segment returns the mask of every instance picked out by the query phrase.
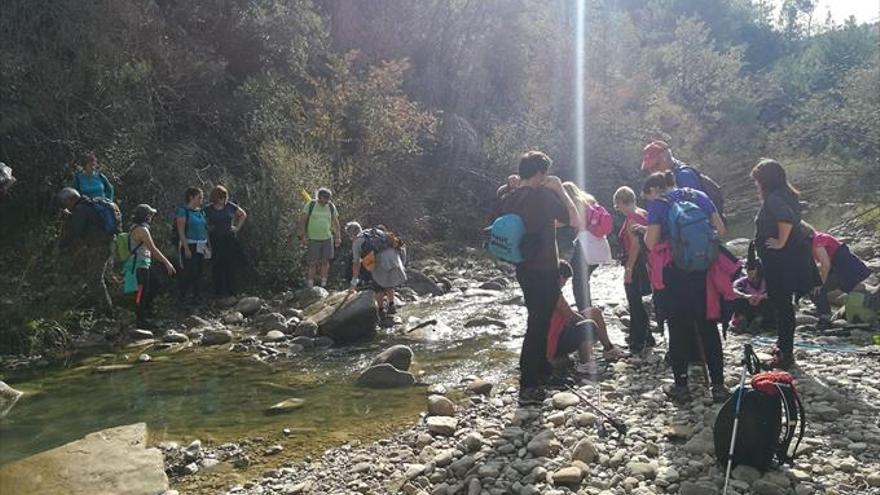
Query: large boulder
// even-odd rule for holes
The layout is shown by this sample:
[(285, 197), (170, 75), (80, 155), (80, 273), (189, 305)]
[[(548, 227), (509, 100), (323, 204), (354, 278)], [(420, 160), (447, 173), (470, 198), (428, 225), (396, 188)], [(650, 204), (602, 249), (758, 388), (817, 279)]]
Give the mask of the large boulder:
[(4, 466), (0, 470), (0, 493), (7, 494), (19, 493), (52, 495), (62, 493), (72, 495), (113, 494), (138, 495), (152, 495), (161, 494), (168, 490), (168, 480), (165, 472), (162, 453), (157, 448), (146, 448), (147, 431), (145, 422), (103, 430), (89, 434), (83, 438), (65, 445)]
[(4, 382), (0, 380), (0, 418), (5, 417), (22, 395), (23, 393), (11, 387)]
[(374, 360), (372, 365), (387, 363), (402, 371), (408, 371), (412, 362), (414, 354), (410, 347), (404, 345), (395, 345), (380, 353)]
[(256, 313), (261, 309), (262, 305), (262, 301), (259, 297), (255, 297), (245, 297), (238, 301), (238, 302), (233, 310), (240, 313), (245, 316), (249, 316)]
[(326, 289), (319, 287), (303, 288), (294, 293), (290, 301), (294, 308), (299, 309), (304, 309), (325, 298), (329, 295)]
[(411, 288), (420, 296), (424, 296), (428, 295), (439, 296), (444, 294), (443, 289), (424, 274), (416, 270), (411, 270), (407, 270), (407, 280), (406, 285)]
[(378, 311), (373, 291), (366, 290), (357, 293), (343, 292), (336, 293), (317, 302), (304, 310), (304, 317), (315, 322), (318, 326), (319, 335), (330, 337), (335, 343), (346, 343), (366, 339), (374, 335), (378, 321)]
[(362, 373), (356, 382), (357, 386), (378, 389), (403, 387), (412, 386), (415, 382), (415, 377), (410, 373), (404, 371), (400, 371), (390, 364), (385, 363), (370, 367)]

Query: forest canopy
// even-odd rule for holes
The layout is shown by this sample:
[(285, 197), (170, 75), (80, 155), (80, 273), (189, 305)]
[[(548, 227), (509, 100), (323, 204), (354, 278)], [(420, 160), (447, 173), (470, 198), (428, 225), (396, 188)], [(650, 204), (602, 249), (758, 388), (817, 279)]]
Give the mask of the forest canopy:
[(877, 24), (818, 22), (813, 1), (786, 0), (778, 12), (763, 2), (744, 0), (589, 0), (586, 7), (586, 78), (574, 81), (575, 2), (526, 0), (313, 0), (6, 0), (0, 18), (0, 114), (0, 159), (13, 167), (20, 183), (0, 207), (0, 237), (39, 228), (53, 218), (52, 194), (69, 182), (73, 169), (90, 149), (96, 152), (103, 172), (115, 183), (123, 211), (146, 201), (169, 219), (187, 184), (206, 187), (222, 182), (253, 215), (248, 248), (266, 263), (286, 264), (302, 191), (330, 185), (344, 219), (389, 223), (412, 239), (476, 239), (485, 223), (499, 180), (514, 169), (516, 157), (526, 149), (539, 148), (553, 156), (559, 174), (572, 177), (576, 138), (572, 111), (576, 84), (583, 85), (586, 97), (586, 188), (606, 202), (614, 186), (636, 182), (640, 148), (654, 137), (668, 140), (679, 155), (717, 178), (734, 201), (753, 202), (755, 193), (746, 173), (760, 156), (773, 156), (792, 168), (799, 186), (837, 199), (846, 183), (845, 199), (868, 197), (880, 189), (880, 60)]

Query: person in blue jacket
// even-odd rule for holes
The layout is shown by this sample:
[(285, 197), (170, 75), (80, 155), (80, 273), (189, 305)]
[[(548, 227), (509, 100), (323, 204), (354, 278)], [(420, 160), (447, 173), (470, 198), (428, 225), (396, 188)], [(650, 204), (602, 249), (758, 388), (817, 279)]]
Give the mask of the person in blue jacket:
[(98, 171), (98, 166), (96, 154), (90, 151), (82, 165), (82, 170), (75, 173), (73, 188), (77, 190), (82, 196), (93, 199), (102, 198), (115, 202), (114, 188), (110, 182), (104, 174)]

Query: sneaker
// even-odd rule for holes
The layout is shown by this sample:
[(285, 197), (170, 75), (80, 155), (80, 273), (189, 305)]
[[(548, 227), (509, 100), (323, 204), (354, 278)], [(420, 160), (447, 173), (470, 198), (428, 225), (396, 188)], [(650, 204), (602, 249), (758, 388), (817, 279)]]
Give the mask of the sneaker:
[(711, 394), (713, 402), (717, 404), (725, 402), (729, 398), (731, 394), (727, 387), (722, 384), (715, 384), (711, 386)]
[(519, 393), (518, 402), (520, 406), (542, 405), (546, 397), (545, 391), (539, 387), (528, 387), (526, 388), (521, 388)]
[(612, 346), (603, 352), (603, 356), (607, 362), (613, 362), (627, 357), (627, 353), (621, 349), (616, 346)]
[(678, 403), (682, 403), (687, 402), (691, 400), (690, 392), (687, 385), (667, 385), (663, 390), (666, 395), (674, 402)]

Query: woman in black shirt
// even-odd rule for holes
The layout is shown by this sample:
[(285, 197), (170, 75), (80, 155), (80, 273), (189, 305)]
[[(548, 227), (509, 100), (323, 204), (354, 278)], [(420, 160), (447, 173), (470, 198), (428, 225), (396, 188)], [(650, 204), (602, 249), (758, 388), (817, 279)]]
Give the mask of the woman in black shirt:
[(204, 209), (207, 218), (210, 241), (213, 249), (212, 264), (212, 270), (214, 289), (217, 297), (235, 296), (235, 274), (239, 265), (244, 261), (237, 235), (247, 217), (246, 212), (236, 204), (229, 201), (229, 192), (223, 185), (216, 185), (212, 191), (210, 197), (211, 205)]
[(812, 261), (811, 246), (801, 227), (801, 217), (798, 191), (789, 184), (783, 167), (774, 160), (764, 159), (755, 166), (751, 173), (761, 195), (762, 203), (755, 219), (756, 230), (755, 243), (764, 268), (769, 302), (777, 322), (777, 345), (771, 365), (775, 368), (787, 369), (794, 365), (793, 342), (795, 319), (793, 296), (806, 294), (821, 283), (815, 265)]

